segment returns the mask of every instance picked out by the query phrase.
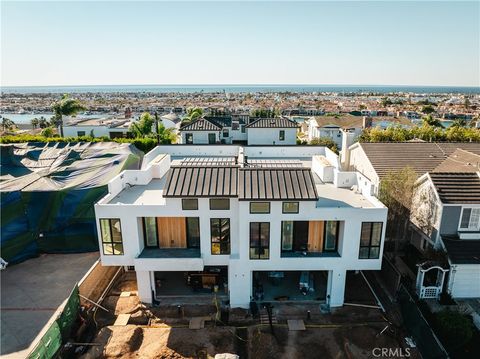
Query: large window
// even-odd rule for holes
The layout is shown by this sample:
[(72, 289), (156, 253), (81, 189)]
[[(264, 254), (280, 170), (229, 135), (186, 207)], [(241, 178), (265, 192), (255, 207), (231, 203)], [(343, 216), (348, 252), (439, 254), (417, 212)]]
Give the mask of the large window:
[(193, 133), (186, 133), (185, 136), (186, 144), (193, 144)]
[(270, 213), (270, 202), (250, 202), (250, 213), (253, 214), (266, 214)]
[(460, 225), (460, 230), (475, 231), (480, 230), (480, 208), (463, 208)]
[(230, 254), (230, 218), (213, 218), (210, 220), (211, 224), (211, 252), (213, 255)]
[(158, 247), (157, 223), (156, 218), (157, 217), (146, 217), (143, 220), (145, 247)]
[(283, 202), (282, 205), (282, 213), (295, 213), (293, 214), (299, 213), (299, 202)]
[(281, 236), (281, 251), (284, 253), (291, 252), (310, 253), (333, 252), (337, 252), (338, 248), (338, 244), (340, 223), (339, 221), (282, 221)]
[(379, 258), (383, 222), (363, 222), (362, 224), (360, 244), (359, 257), (361, 259), (375, 259)]
[(120, 219), (100, 219), (100, 223), (101, 229), (103, 253), (105, 255), (122, 255), (124, 254), (122, 238), (121, 230), (121, 226)]
[(324, 243), (323, 250), (326, 251), (336, 251), (337, 249), (338, 238), (339, 226), (340, 222), (336, 221), (326, 221), (325, 224)]
[(198, 210), (198, 199), (182, 199), (182, 210)]
[(229, 210), (230, 208), (230, 200), (227, 198), (222, 198), (218, 199), (210, 199), (210, 209), (213, 210)]
[(269, 259), (269, 236), (270, 222), (250, 222), (250, 259)]
[(187, 243), (187, 247), (190, 248), (200, 248), (200, 229), (199, 218), (197, 217), (187, 217), (186, 220), (186, 227)]

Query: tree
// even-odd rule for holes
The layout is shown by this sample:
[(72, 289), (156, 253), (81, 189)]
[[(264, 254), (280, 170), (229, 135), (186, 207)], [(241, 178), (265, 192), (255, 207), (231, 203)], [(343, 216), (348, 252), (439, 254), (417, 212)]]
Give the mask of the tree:
[(443, 127), (440, 120), (436, 118), (429, 114), (429, 115), (423, 117), (422, 120), (423, 124), (426, 125), (434, 127)]
[(197, 119), (202, 117), (203, 115), (203, 109), (202, 109), (198, 107), (191, 107), (187, 109), (187, 111), (186, 115), (182, 120), (182, 126), (192, 122)]
[(317, 137), (319, 138), (314, 138), (308, 143), (311, 145), (324, 146), (328, 148), (334, 152), (334, 153), (338, 154), (338, 148), (336, 144), (331, 138), (327, 137)]
[(43, 129), (49, 127), (50, 125), (49, 121), (46, 119), (44, 118), (46, 117), (41, 116), (39, 120), (38, 126)]
[(53, 137), (54, 133), (53, 128), (51, 127), (46, 127), (48, 128), (44, 128), (41, 132), (41, 135), (44, 137)]
[(33, 128), (34, 129), (36, 129), (38, 127), (39, 123), (39, 119), (38, 118), (34, 118), (30, 121)]
[(64, 94), (60, 100), (52, 104), (52, 109), (54, 113), (52, 120), (54, 125), (60, 129), (60, 134), (63, 138), (63, 116), (74, 116), (80, 112), (86, 110), (86, 108), (80, 101), (76, 99), (70, 98), (68, 94)]
[(15, 123), (11, 120), (7, 118), (3, 117), (2, 118), (2, 128), (4, 132), (8, 130), (10, 130), (14, 128), (15, 127)]
[(467, 125), (467, 121), (464, 119), (457, 119), (452, 122), (451, 127), (466, 127)]
[(133, 134), (135, 138), (143, 138), (147, 137), (152, 134), (152, 128), (154, 121), (151, 115), (147, 112), (146, 112), (141, 115), (139, 120), (137, 122), (133, 122), (130, 127), (129, 129), (132, 134)]
[(399, 240), (404, 240), (410, 217), (410, 212), (417, 175), (413, 168), (407, 166), (402, 169), (389, 171), (381, 180), (378, 199), (388, 208), (387, 227), (387, 233), (389, 238), (395, 240), (395, 252), (398, 248)]
[(427, 106), (423, 106), (421, 112), (425, 114), (430, 114), (434, 112), (435, 112), (435, 110), (433, 106), (431, 105), (425, 105)]

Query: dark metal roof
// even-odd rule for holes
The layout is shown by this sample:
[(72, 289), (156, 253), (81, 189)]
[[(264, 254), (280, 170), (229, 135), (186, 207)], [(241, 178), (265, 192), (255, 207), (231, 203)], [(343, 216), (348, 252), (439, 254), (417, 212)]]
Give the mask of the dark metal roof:
[(480, 143), (460, 143), (451, 142), (447, 143), (415, 142), (384, 142), (382, 143), (361, 143), (360, 145), (368, 158), (379, 177), (384, 177), (389, 171), (402, 169), (408, 166), (414, 169), (418, 176), (432, 171), (458, 148), (460, 148), (475, 154), (480, 154)]
[(184, 126), (179, 129), (181, 131), (220, 131), (221, 127), (214, 123), (204, 118), (200, 118)]
[(207, 167), (174, 167), (172, 166), (168, 172), (163, 197), (237, 197), (237, 189), (238, 167), (215, 167), (211, 166)]
[(250, 128), (298, 128), (299, 126), (297, 122), (290, 120), (286, 118), (263, 118), (256, 120), (245, 126), (245, 127)]
[(318, 200), (318, 196), (312, 174), (310, 170), (305, 168), (291, 169), (244, 168), (239, 170), (239, 200)]
[(480, 204), (480, 178), (477, 173), (441, 173), (437, 172), (429, 174), (440, 198), (443, 203), (448, 204)]
[(454, 264), (480, 264), (480, 240), (467, 240), (453, 239), (447, 238), (442, 236), (442, 240), (446, 248), (448, 256), (450, 260)]

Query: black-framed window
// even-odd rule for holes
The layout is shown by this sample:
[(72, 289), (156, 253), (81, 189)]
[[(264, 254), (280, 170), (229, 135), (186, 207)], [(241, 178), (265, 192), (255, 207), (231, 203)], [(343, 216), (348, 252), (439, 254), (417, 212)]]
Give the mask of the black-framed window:
[(270, 213), (270, 202), (250, 202), (250, 213), (253, 214), (266, 214)]
[(230, 218), (210, 218), (211, 232), (211, 255), (219, 255), (230, 254)]
[(299, 212), (299, 202), (283, 202), (282, 205), (282, 213), (289, 213), (298, 214)]
[(362, 222), (361, 235), (360, 242), (359, 259), (379, 259), (382, 231), (383, 223), (381, 222)]
[(80, 137), (87, 135), (86, 134), (86, 132), (84, 131), (77, 131), (77, 136)]
[(145, 246), (148, 247), (158, 247), (158, 235), (157, 222), (156, 217), (144, 217), (143, 219), (144, 237)]
[(227, 198), (211, 198), (209, 202), (211, 211), (212, 210), (229, 210), (230, 208), (230, 200)]
[(239, 122), (237, 121), (232, 121), (232, 130), (239, 130)]
[(270, 222), (250, 222), (250, 259), (269, 259), (269, 250), (270, 228)]
[(182, 210), (198, 210), (198, 199), (182, 199)]
[(246, 128), (245, 125), (241, 125), (240, 127), (241, 131), (241, 133), (245, 133), (246, 132)]
[(285, 130), (280, 130), (279, 133), (279, 139), (280, 141), (284, 141), (285, 139)]
[(186, 144), (193, 144), (193, 133), (186, 133), (185, 136)]
[(229, 130), (227, 129), (223, 129), (222, 134), (223, 132), (223, 137), (225, 138), (229, 137)]
[(187, 247), (189, 248), (200, 248), (200, 224), (199, 217), (187, 217), (186, 220), (186, 225)]
[(337, 251), (339, 231), (339, 227), (340, 223), (339, 221), (326, 221), (325, 224), (324, 228), (324, 232), (323, 251), (329, 252), (333, 252)]
[(102, 240), (102, 249), (104, 255), (123, 255), (124, 253), (120, 219), (114, 219), (100, 219), (100, 223)]

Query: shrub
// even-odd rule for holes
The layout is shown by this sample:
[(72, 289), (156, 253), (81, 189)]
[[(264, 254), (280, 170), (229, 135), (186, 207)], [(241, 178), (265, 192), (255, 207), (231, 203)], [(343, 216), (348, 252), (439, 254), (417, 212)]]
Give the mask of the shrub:
[(158, 144), (155, 138), (136, 138), (132, 139), (126, 138), (119, 138), (111, 139), (107, 137), (96, 137), (96, 138), (88, 136), (76, 137), (51, 137), (49, 133), (44, 135), (12, 135), (0, 137), (0, 143), (5, 144), (14, 143), (37, 142), (41, 143), (56, 142), (106, 142), (127, 143), (131, 143), (138, 149), (146, 153), (153, 149)]
[(436, 326), (440, 337), (447, 347), (454, 349), (463, 347), (465, 344), (469, 342), (473, 335), (473, 324), (471, 319), (467, 315), (446, 309), (436, 314)]

